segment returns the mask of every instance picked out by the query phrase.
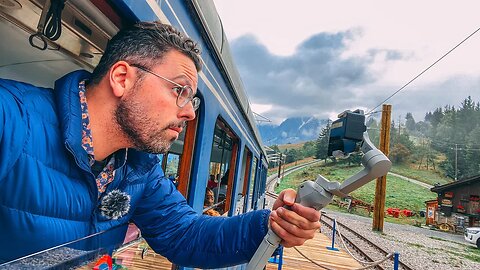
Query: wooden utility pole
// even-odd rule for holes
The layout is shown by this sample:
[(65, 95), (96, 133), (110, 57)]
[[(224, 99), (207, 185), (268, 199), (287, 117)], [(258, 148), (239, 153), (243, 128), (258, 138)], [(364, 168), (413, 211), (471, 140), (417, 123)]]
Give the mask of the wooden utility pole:
[[(377, 178), (376, 185), (375, 199), (374, 204), (373, 221), (372, 228), (374, 231), (378, 231), (383, 232), (385, 209), (386, 187), (386, 175), (381, 177)], [(391, 117), (391, 105), (384, 104), (382, 108), (382, 115), (380, 137), (380, 141), (379, 150), (383, 152), (387, 157), (389, 153), (390, 139)]]
[(277, 178), (281, 179), (282, 165), (282, 153), (280, 153), (279, 156), (279, 162), (278, 173)]

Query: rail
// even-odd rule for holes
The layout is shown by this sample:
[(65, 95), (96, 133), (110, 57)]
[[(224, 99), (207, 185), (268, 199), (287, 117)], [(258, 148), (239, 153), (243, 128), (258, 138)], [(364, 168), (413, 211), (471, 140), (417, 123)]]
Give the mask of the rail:
[[(381, 254), (382, 258), (392, 255), (359, 233), (350, 228), (346, 225), (340, 222), (336, 221), (336, 224), (342, 228), (342, 232), (344, 230), (349, 233), (355, 237), (347, 237), (345, 233), (342, 233), (337, 230), (337, 234), (347, 243), (344, 243), (346, 249), (349, 250), (346, 246), (347, 244), (352, 247), (355, 251), (363, 257), (371, 262), (376, 261), (373, 254), (367, 254), (365, 248), (360, 247), (360, 244), (354, 242), (352, 238), (356, 238), (363, 242), (367, 243), (367, 245), (371, 247), (379, 253)], [(330, 217), (323, 212), (320, 220), (324, 225), (330, 229), (333, 227), (324, 219), (327, 219), (333, 222), (333, 218)], [(404, 263), (399, 260), (399, 269), (410, 270), (414, 270)], [(385, 269), (385, 266), (379, 264), (374, 268), (382, 270)], [(388, 268), (393, 269), (393, 262), (392, 265)], [(376, 257), (378, 260), (378, 256), (375, 256)]]
[[(309, 166), (316, 163), (320, 162), (322, 160), (314, 160), (292, 167), (290, 167), (284, 171), (283, 176), (285, 176), (298, 170)], [(267, 178), (267, 183), (266, 185), (267, 189), (267, 193), (271, 188), (272, 190), (272, 184), (277, 182), (274, 180), (278, 179), (278, 174), (274, 174)]]
[[(369, 254), (349, 237), (344, 234), (342, 234), (337, 230), (336, 232), (339, 236), (345, 247), (352, 257), (361, 263), (366, 266), (359, 269), (368, 269), (368, 268), (384, 270), (387, 267), (383, 265), (389, 260), (393, 258), (393, 254), (386, 251), (371, 241), (342, 223), (337, 221), (338, 225), (357, 238), (366, 243), (376, 251), (376, 256)], [(332, 229), (332, 226), (324, 219), (334, 220), (323, 212), (320, 220), (327, 228)], [(295, 248), (303, 257), (318, 266), (329, 270), (329, 268), (314, 261), (300, 251), (299, 249)], [(362, 261), (356, 258), (348, 249), (347, 245), (354, 249), (357, 253), (368, 261)], [(278, 194), (268, 190), (268, 187), (265, 195), (274, 199), (278, 198)], [(409, 270), (413, 270), (413, 269), (399, 260), (399, 269)], [(292, 167), (288, 172), (292, 172), (296, 170), (311, 165), (309, 164), (302, 164), (302, 166)], [(273, 183), (276, 177), (271, 179), (267, 183), (267, 187)], [(387, 268), (393, 269), (393, 261), (392, 264)], [(382, 254), (379, 259), (378, 253)]]

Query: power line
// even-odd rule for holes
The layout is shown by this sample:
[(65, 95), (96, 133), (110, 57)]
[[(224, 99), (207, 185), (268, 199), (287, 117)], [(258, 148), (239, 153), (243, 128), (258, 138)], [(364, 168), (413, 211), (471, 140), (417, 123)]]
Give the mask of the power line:
[(421, 72), (416, 76), (388, 97), (375, 107), (368, 112), (367, 114), (368, 114), (373, 111), (391, 98), (415, 80), (422, 75), (432, 67), (444, 58), (454, 50), (479, 31), (480, 31), (480, 28), (479, 28), (469, 35), (459, 43), (442, 56), (438, 59), (432, 64)]
[(365, 115), (369, 115), (379, 113), (383, 112), (381, 110), (379, 111), (375, 111), (371, 110), (370, 112), (366, 113), (365, 114)]
[(480, 144), (470, 143), (458, 143), (447, 141), (443, 141), (436, 139), (431, 141), (432, 144), (435, 144), (439, 146), (447, 147), (456, 145), (461, 146), (480, 146)]

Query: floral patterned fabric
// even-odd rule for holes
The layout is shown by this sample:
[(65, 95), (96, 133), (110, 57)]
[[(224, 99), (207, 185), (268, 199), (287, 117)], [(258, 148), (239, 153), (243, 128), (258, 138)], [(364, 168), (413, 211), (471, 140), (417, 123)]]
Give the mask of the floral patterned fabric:
[[(92, 166), (95, 162), (94, 156), (93, 139), (92, 137), (88, 111), (87, 101), (85, 93), (86, 90), (85, 85), (85, 81), (81, 81), (79, 84), (79, 94), (81, 106), (82, 116), (82, 145), (86, 152), (88, 153), (90, 166)], [(115, 172), (114, 167), (115, 158), (112, 154), (108, 162), (96, 178), (96, 182), (99, 193), (99, 195), (104, 192), (108, 184), (113, 181)]]

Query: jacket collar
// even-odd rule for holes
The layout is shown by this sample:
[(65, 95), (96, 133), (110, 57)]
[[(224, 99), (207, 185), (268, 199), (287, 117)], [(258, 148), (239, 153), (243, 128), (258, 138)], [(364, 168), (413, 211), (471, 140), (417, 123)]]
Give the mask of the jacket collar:
[[(88, 159), (88, 155), (81, 145), (82, 139), (82, 133), (81, 110), (79, 94), (79, 82), (90, 78), (91, 74), (82, 70), (78, 70), (70, 73), (57, 80), (54, 87), (60, 125), (66, 147), (73, 155), (79, 166), (86, 171), (91, 171)], [(128, 155), (131, 156), (128, 161), (133, 161), (133, 166), (136, 167), (137, 173), (144, 173), (152, 168), (158, 161), (155, 155), (151, 155), (131, 149), (128, 149)], [(127, 161), (126, 149), (122, 149), (117, 152), (116, 168), (123, 166)]]
[(90, 78), (91, 74), (85, 71), (79, 70), (68, 74), (57, 80), (54, 88), (58, 111), (58, 115), (65, 145), (74, 156), (79, 166), (86, 170), (90, 171), (90, 167), (88, 161), (88, 157), (85, 151), (81, 145), (82, 137), (81, 111), (79, 95), (79, 82)]

